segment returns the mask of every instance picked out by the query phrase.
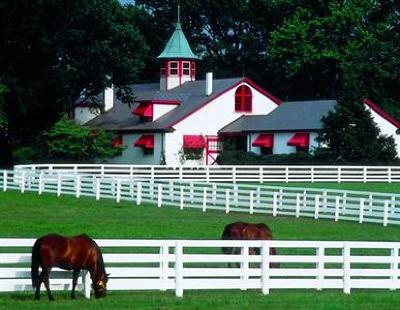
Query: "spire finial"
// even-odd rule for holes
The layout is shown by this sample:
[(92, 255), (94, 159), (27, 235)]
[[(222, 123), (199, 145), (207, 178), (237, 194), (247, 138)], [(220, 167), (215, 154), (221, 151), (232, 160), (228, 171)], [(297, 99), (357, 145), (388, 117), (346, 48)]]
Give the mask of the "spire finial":
[(177, 23), (180, 23), (180, 5), (178, 5), (177, 8)]

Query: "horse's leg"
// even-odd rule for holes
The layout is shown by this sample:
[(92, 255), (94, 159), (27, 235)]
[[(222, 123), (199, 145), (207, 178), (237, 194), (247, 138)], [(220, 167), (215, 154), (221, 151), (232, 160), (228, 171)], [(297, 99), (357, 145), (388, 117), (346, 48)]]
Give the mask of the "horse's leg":
[(42, 282), (42, 278), (40, 274), (39, 277), (34, 281), (36, 281), (35, 288), (35, 300), (40, 300), (40, 287)]
[(46, 288), (49, 301), (50, 300), (54, 300), (54, 296), (53, 298), (52, 294), (50, 290), (49, 277), (49, 276), (51, 269), (52, 268), (44, 268), (41, 274), (41, 280), (44, 284)]
[(73, 273), (72, 287), (71, 296), (72, 299), (76, 299), (75, 292), (75, 290), (77, 283), (80, 272), (80, 270), (74, 270)]

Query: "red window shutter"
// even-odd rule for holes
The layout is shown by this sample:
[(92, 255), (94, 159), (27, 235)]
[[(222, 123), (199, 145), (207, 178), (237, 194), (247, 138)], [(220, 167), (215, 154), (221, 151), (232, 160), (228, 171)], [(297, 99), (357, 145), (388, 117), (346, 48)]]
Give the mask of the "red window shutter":
[(154, 135), (142, 135), (134, 144), (135, 147), (140, 147), (148, 149), (153, 149), (154, 147)]
[(253, 141), (252, 146), (268, 148), (272, 148), (273, 146), (274, 138), (273, 134), (261, 134)]
[(132, 114), (144, 117), (153, 117), (153, 107), (152, 103), (145, 102), (141, 102), (138, 107), (132, 111)]
[(111, 142), (111, 143), (114, 148), (118, 148), (122, 146), (123, 142), (123, 137), (120, 135), (118, 136), (114, 139)]
[(288, 142), (287, 145), (292, 146), (303, 148), (308, 148), (309, 146), (309, 133), (299, 132), (297, 134), (296, 132)]
[(184, 135), (183, 138), (183, 148), (194, 148), (192, 149), (204, 148), (205, 146), (205, 140), (203, 136), (201, 135)]

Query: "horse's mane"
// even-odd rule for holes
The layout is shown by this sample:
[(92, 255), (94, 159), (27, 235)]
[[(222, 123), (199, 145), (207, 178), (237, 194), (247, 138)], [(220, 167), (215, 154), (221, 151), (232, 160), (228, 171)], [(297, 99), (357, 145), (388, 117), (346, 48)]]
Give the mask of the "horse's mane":
[[(81, 236), (85, 237), (96, 251), (98, 258), (98, 262), (96, 269), (96, 273), (101, 273), (105, 275), (106, 275), (105, 266), (101, 250), (97, 243), (91, 238), (88, 235), (84, 234), (83, 234), (79, 236)], [(77, 237), (79, 237), (78, 235)]]

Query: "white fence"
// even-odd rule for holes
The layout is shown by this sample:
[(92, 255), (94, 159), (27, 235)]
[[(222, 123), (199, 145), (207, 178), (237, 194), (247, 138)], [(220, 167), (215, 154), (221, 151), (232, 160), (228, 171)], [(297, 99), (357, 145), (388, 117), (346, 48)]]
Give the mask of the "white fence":
[[(96, 241), (102, 249), (107, 271), (110, 275), (108, 290), (175, 290), (176, 296), (182, 297), (184, 290), (213, 289), (261, 289), (263, 294), (268, 294), (271, 289), (339, 289), (346, 293), (350, 293), (352, 289), (387, 289), (394, 290), (400, 288), (399, 252), (400, 242), (301, 241), (255, 241), (187, 240), (120, 240), (109, 239)], [(30, 253), (21, 253), (22, 249), (31, 248), (35, 239), (0, 239), (0, 291), (32, 291), (30, 276)], [(71, 281), (71, 273), (57, 269), (50, 276), (51, 288), (57, 290), (70, 289)], [(238, 254), (223, 254), (220, 248), (229, 246), (241, 248)], [(260, 255), (249, 255), (249, 247), (260, 248)], [(86, 281), (86, 297), (90, 296), (88, 277), (83, 277)], [(270, 247), (277, 248), (277, 255), (270, 255)], [(272, 268), (270, 263), (280, 263), (279, 268)], [(81, 280), (77, 289), (82, 289), (85, 282)], [(228, 263), (237, 265), (229, 268)]]
[(202, 166), (184, 167), (180, 166), (144, 165), (112, 165), (90, 164), (39, 164), (37, 165), (21, 165), (15, 166), (15, 170), (47, 170), (102, 175), (114, 175), (156, 180), (162, 179), (202, 181), (209, 182), (243, 182), (247, 181), (264, 182), (379, 182), (400, 182), (400, 166), (304, 166), (300, 165), (284, 166), (207, 166)]
[(126, 178), (78, 174), (52, 173), (48, 171), (20, 171), (0, 171), (0, 187), (5, 191), (9, 189), (15, 189), (22, 192), (33, 191), (40, 194), (44, 192), (60, 195), (91, 196), (97, 199), (104, 198), (112, 198), (118, 202), (122, 200), (133, 201), (138, 205), (144, 202), (153, 203), (159, 207), (166, 206), (176, 206), (182, 209), (189, 207), (196, 208), (206, 211), (211, 209), (224, 211), (228, 213), (234, 211), (238, 212), (271, 214), (275, 216), (280, 215), (331, 219), (336, 221), (341, 220), (376, 223), (386, 226), (390, 224), (400, 224), (400, 194), (374, 193), (369, 192), (287, 187), (278, 187), (261, 185), (175, 181), (144, 181)]

